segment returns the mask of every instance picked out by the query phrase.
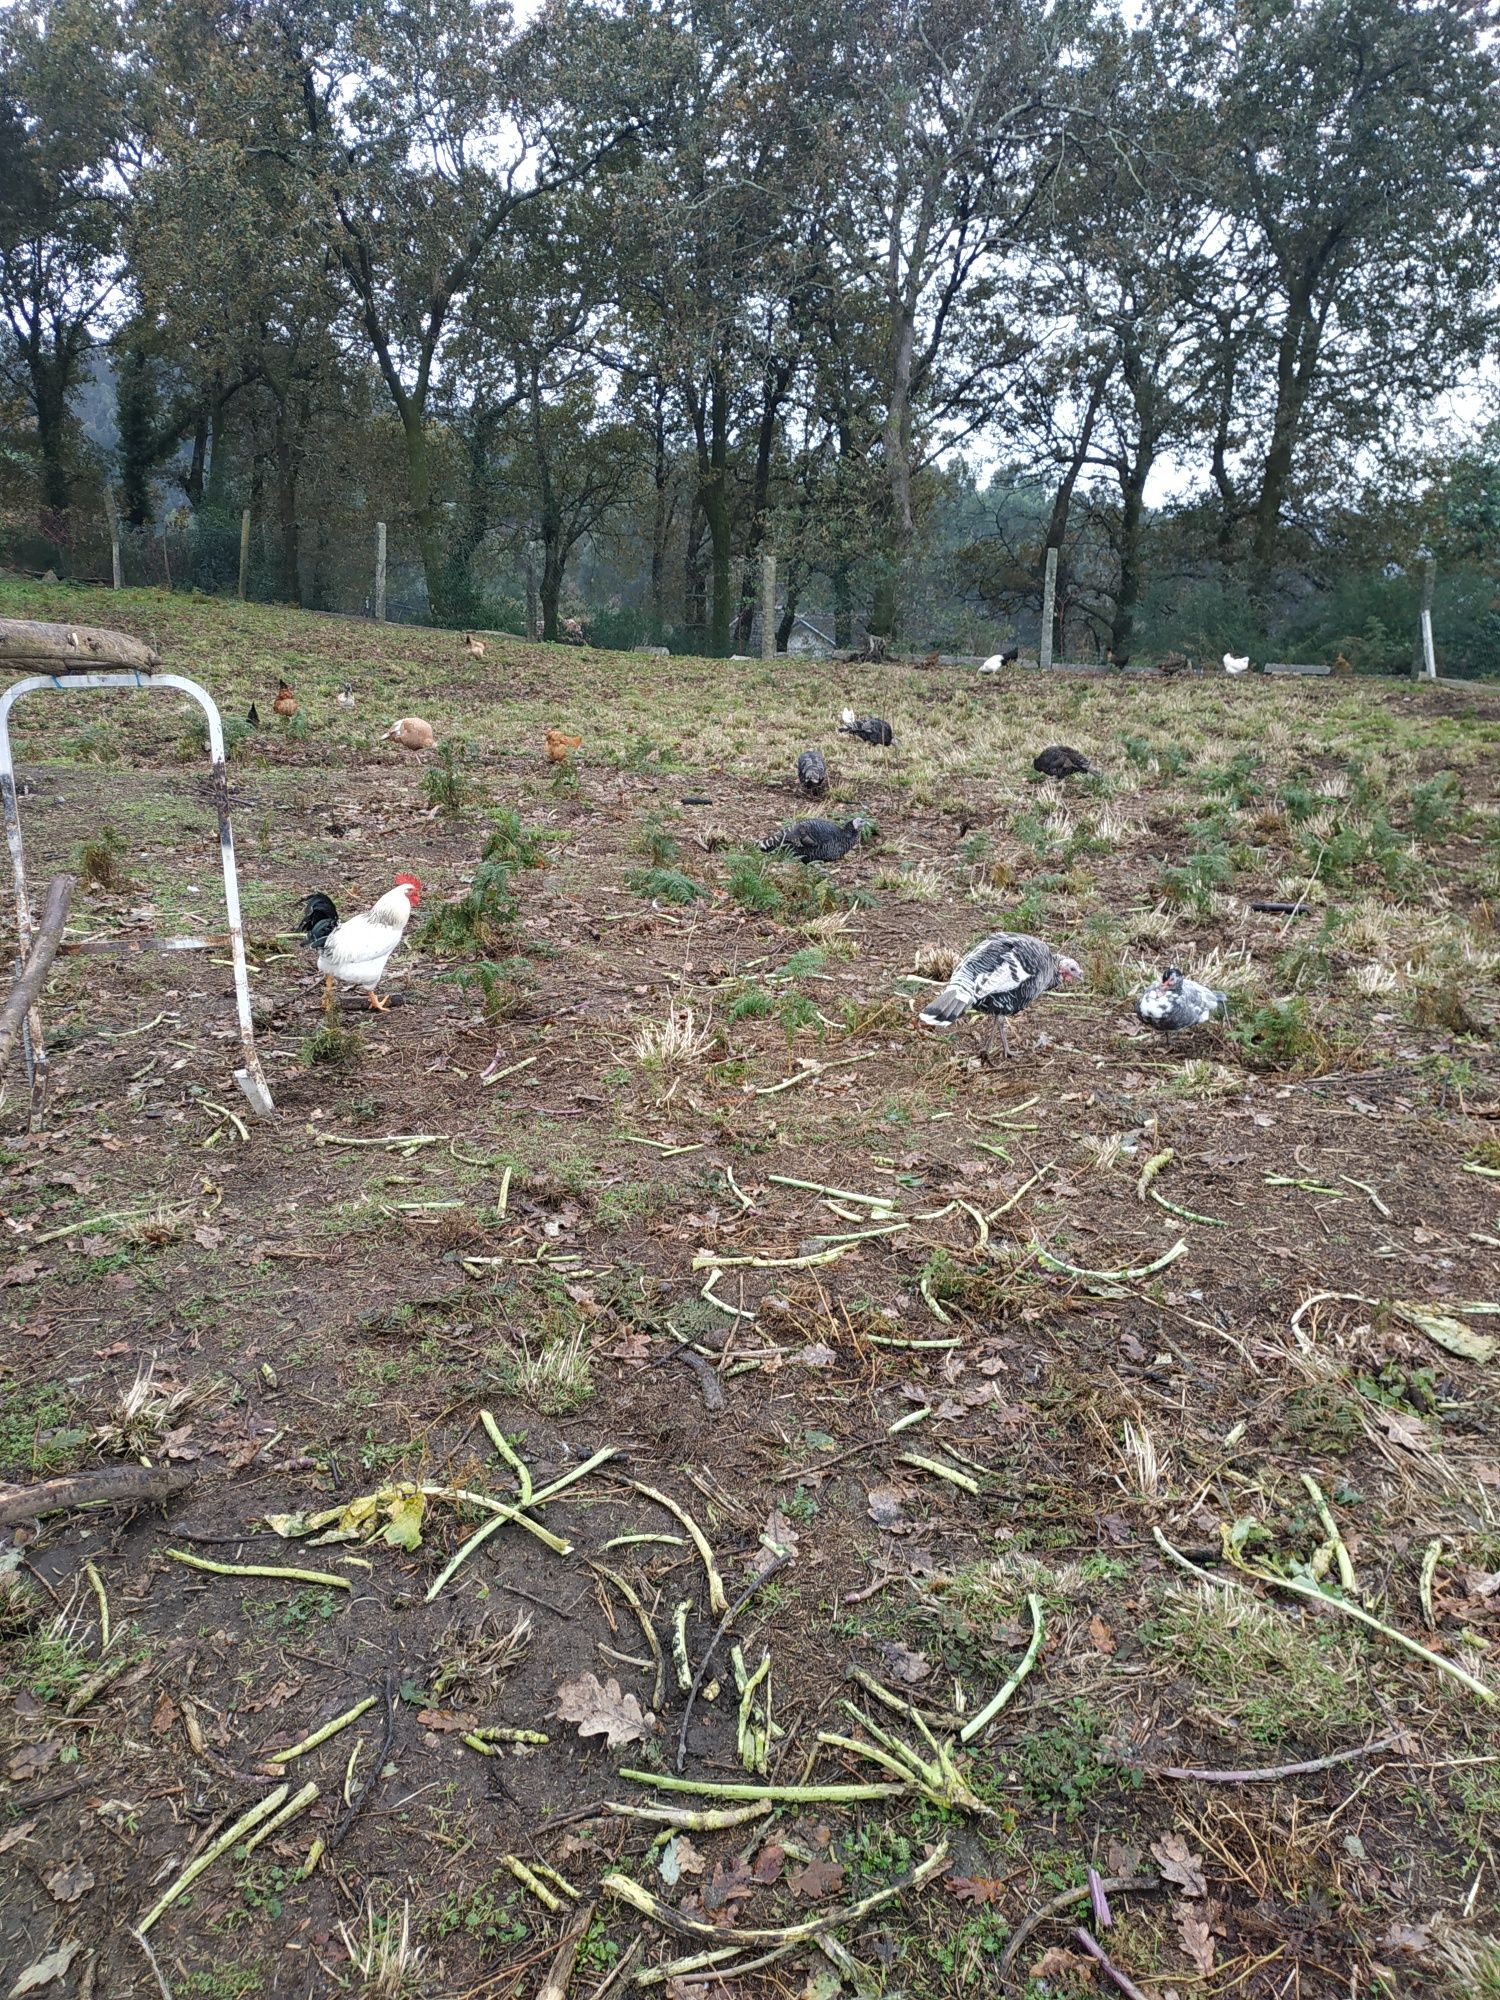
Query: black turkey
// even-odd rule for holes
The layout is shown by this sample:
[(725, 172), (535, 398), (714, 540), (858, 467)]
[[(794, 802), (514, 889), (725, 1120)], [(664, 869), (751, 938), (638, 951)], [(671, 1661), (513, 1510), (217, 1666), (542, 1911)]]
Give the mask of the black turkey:
[(876, 717), (857, 717), (851, 708), (842, 710), (839, 727), (841, 732), (852, 735), (869, 744), (881, 747), (889, 747), (893, 742), (893, 730), (889, 722)]
[(825, 760), (819, 751), (810, 749), (800, 754), (796, 766), (798, 781), (805, 792), (813, 796), (821, 796), (827, 787), (828, 772)]
[(1226, 1015), (1229, 997), (1223, 991), (1209, 988), (1172, 966), (1137, 998), (1136, 1015), (1148, 1025), (1163, 1031), (1185, 1031)]
[(1082, 978), (1082, 969), (1073, 959), (1056, 953), (1048, 943), (1028, 935), (999, 933), (986, 939), (957, 964), (945, 989), (921, 1010), (920, 1021), (931, 1026), (952, 1025), (972, 1010), (991, 1016), (991, 1025), (981, 1054), (987, 1057), (998, 1020), (1005, 1057), (1011, 1056), (1007, 1018), (1017, 1015), (1059, 983)]
[(759, 844), (762, 852), (788, 854), (804, 862), (832, 863), (845, 857), (872, 823), (867, 819), (857, 816), (841, 825), (821, 817), (802, 819), (785, 826)]
[(1033, 759), (1033, 769), (1049, 778), (1061, 780), (1073, 775), (1091, 774), (1094, 769), (1083, 755), (1069, 746), (1053, 745), (1046, 748)]

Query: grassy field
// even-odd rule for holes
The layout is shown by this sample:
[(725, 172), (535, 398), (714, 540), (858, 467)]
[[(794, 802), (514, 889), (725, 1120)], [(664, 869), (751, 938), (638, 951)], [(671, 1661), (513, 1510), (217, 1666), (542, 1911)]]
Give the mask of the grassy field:
[[(561, 1949), (555, 1991), (727, 2000), (1107, 1993), (1077, 1925), (1153, 2000), (1500, 1996), (1500, 1455), (1496, 1428), (1500, 1223), (1500, 689), (1107, 679), (616, 655), (390, 628), (207, 600), (3, 583), (0, 615), (108, 623), (150, 638), (233, 717), (230, 768), (259, 1041), (278, 1117), (254, 1122), (231, 1082), (237, 1047), (202, 736), (176, 695), (34, 696), (14, 718), (29, 877), (84, 872), (45, 1006), (53, 1084), (45, 1130), (29, 1135), (19, 1060), (0, 1099), (0, 1479), (18, 1483), (146, 1461), (185, 1478), (165, 1505), (57, 1513), (0, 1533), (0, 1661), (9, 1788), (0, 1813), (0, 1972), (62, 1954), (56, 1994), (536, 1996)], [(944, 958), (1000, 927), (1041, 934), (1087, 971), (1020, 1020), (1008, 1064), (913, 1021)], [(388, 983), (397, 1004), (320, 1027), (318, 977), (290, 924), (311, 889), (362, 909), (406, 869), (425, 895)], [(797, 812), (795, 754), (824, 748), (835, 806), (873, 817), (878, 833), (827, 872), (763, 858), (752, 844)], [(1132, 995), (1168, 962), (1229, 991), (1230, 1019), (1171, 1045), (1134, 1020)], [(676, 1828), (609, 1808), (725, 1803), (651, 1785), (680, 1766), (688, 1782), (791, 1789), (734, 1826)], [(238, 1833), (136, 1941), (127, 1929), (256, 1808), (270, 1834)], [(1083, 749), (1098, 776), (1041, 783), (1030, 759), (1052, 741)], [(844, 704), (893, 722), (888, 751), (834, 734)], [(440, 750), (413, 756), (382, 736), (401, 714), (431, 721)], [(693, 1675), (732, 1608), (687, 1719), (673, 1636)], [(1111, 1881), (1112, 1928), (1090, 1916), (1087, 1870)], [(527, 1518), (550, 1542), (494, 1509), (558, 1482)], [(549, 726), (583, 738), (570, 764), (546, 763)], [(271, 1762), (363, 1703), (327, 1740)], [(322, 1510), (334, 1541), (292, 1534)], [(125, 948), (192, 936), (200, 952)], [(283, 676), (299, 713), (270, 715)]]

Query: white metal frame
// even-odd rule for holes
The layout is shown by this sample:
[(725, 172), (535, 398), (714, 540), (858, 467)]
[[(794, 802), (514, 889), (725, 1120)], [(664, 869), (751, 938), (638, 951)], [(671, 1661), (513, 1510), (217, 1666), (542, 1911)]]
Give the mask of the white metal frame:
[[(255, 1046), (229, 802), (222, 723), (216, 703), (201, 685), (177, 674), (132, 671), (42, 674), (16, 681), (0, 697), (0, 798), (13, 871), (17, 931), (22, 965), (29, 954), (33, 932), (25, 875), (23, 847), (10, 737), (9, 713), (22, 696), (39, 690), (172, 689), (190, 696), (204, 712), (208, 723), (211, 781), (218, 823), (226, 909), (244, 1067), (235, 1071), (235, 1081), (257, 1114), (269, 1117), (275, 1109)], [(29, 1014), (23, 1038), (31, 1087), (31, 1124), (36, 1128), (45, 1110), (47, 1066), (39, 995)]]

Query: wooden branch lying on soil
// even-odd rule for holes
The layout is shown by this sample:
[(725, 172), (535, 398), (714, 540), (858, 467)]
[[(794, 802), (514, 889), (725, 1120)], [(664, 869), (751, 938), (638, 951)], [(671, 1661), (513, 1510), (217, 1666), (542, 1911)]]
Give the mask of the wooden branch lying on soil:
[[(1094, 1884), (1086, 1884), (1065, 1890), (1032, 1913), (1015, 1932), (1004, 1951), (999, 1971), (999, 1982), (1003, 1992), (1016, 1961), (1031, 1936), (1045, 1923), (1063, 1914), (1079, 1903), (1091, 1902)], [(1107, 1877), (1098, 1880), (1097, 1889), (1107, 1895), (1125, 1892), (1158, 1890), (1163, 1886), (1159, 1878), (1149, 1874), (1131, 1876)]]
[(40, 925), (32, 940), (26, 962), (0, 1013), (0, 1069), (4, 1065), (28, 1015), (38, 999), (61, 940), (77, 878), (64, 873), (51, 880)]
[(1319, 1758), (1258, 1769), (1216, 1770), (1202, 1768), (1141, 1765), (1140, 1769), (1150, 1777), (1208, 1783), (1231, 1784), (1272, 1782), (1296, 1776), (1312, 1774), (1388, 1750), (1399, 1743), (1406, 1732), (1396, 1731), (1366, 1744), (1332, 1753)]
[(29, 1486), (0, 1489), (0, 1527), (83, 1506), (107, 1504), (141, 1505), (164, 1500), (195, 1484), (196, 1472), (185, 1467), (120, 1466), (64, 1476)]

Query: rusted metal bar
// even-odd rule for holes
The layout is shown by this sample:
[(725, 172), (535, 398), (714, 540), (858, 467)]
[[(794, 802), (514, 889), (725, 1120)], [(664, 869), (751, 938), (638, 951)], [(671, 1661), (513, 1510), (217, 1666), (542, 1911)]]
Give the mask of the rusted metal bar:
[[(172, 689), (187, 695), (201, 707), (208, 722), (211, 784), (218, 824), (226, 909), (244, 1067), (234, 1072), (236, 1083), (258, 1114), (269, 1117), (275, 1109), (255, 1046), (228, 792), (222, 724), (216, 703), (202, 686), (177, 674), (112, 673), (64, 673), (32, 676), (14, 683), (0, 697), (0, 800), (13, 870), (20, 955), (24, 962), (30, 955), (33, 933), (26, 887), (22, 839), (14, 775), (9, 722), (11, 709), (24, 694), (47, 688), (73, 692), (98, 688)], [(34, 1004), (29, 1018), (26, 1042), (31, 1078), (31, 1123), (38, 1126), (45, 1107), (47, 1064), (39, 1010)]]
[(37, 1009), (47, 974), (59, 947), (77, 877), (65, 874), (54, 878), (50, 886), (44, 912), (31, 949), (21, 966), (16, 983), (0, 1012), (0, 1070), (33, 1010)]

